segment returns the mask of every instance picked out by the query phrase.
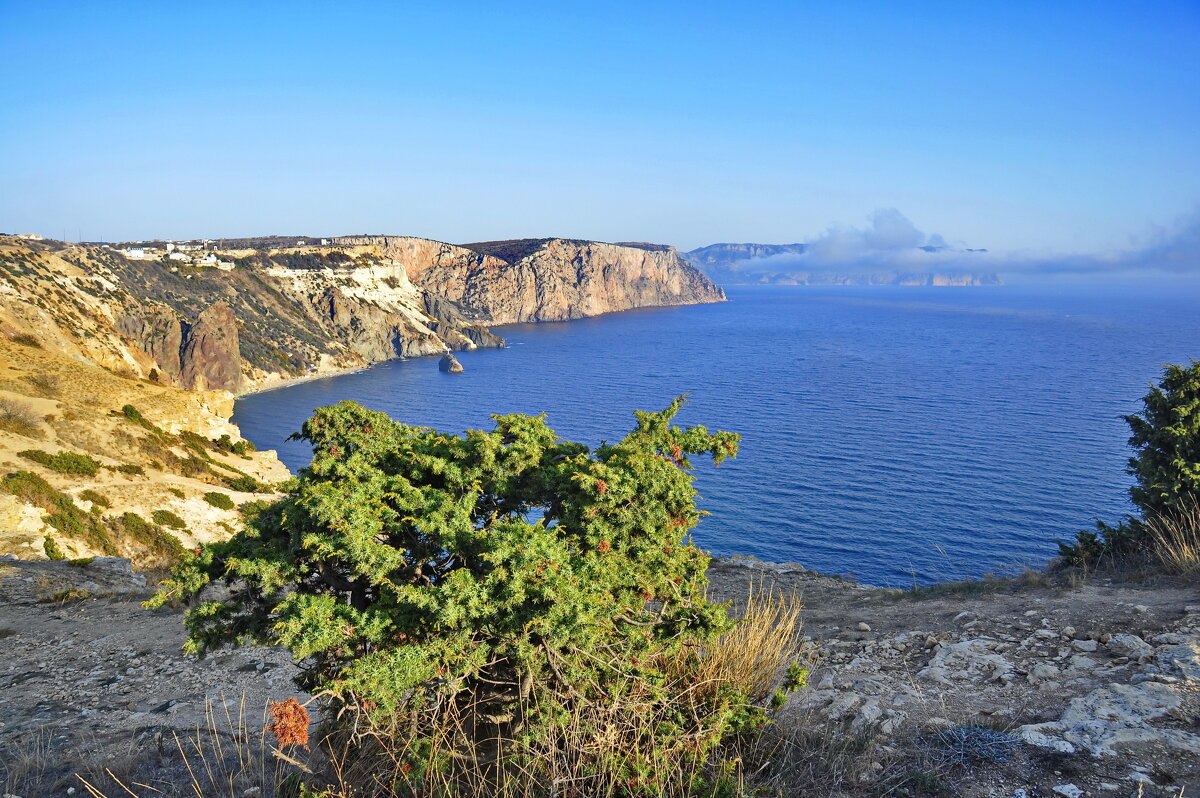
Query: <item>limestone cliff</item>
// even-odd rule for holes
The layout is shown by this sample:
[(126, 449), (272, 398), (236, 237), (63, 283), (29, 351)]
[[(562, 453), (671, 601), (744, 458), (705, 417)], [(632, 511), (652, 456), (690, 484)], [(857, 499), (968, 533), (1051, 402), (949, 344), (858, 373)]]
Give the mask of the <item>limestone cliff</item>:
[(419, 238), (396, 236), (352, 236), (332, 240), (274, 237), (223, 242), (193, 242), (178, 250), (174, 242), (155, 242), (124, 248), (0, 237), (0, 332), (29, 335), (43, 347), (128, 375), (187, 388), (251, 391), (387, 360), (504, 345), (485, 325), (570, 319), (641, 307), (724, 301), (724, 293), (669, 246), (637, 243), (611, 244), (561, 239), (529, 239), (458, 246)]
[(673, 247), (645, 244), (616, 244), (560, 239), (535, 239), (477, 243), (459, 247), (403, 237), (339, 237), (337, 244), (372, 245), (404, 265), (411, 280), (430, 294), (450, 300), (470, 318), (493, 324), (539, 321), (559, 321), (642, 307), (718, 302), (725, 300), (724, 292), (682, 258)]

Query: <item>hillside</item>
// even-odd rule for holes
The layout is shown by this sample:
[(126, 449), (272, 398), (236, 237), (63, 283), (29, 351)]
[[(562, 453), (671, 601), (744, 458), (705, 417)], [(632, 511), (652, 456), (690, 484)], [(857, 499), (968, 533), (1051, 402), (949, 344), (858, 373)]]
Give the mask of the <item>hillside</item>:
[(244, 521), (239, 506), (268, 497), (275, 484), (291, 476), (272, 452), (254, 452), (230, 422), (234, 397), (226, 391), (185, 390), (116, 374), (101, 366), (36, 345), (0, 338), (0, 525), (0, 553), (30, 558), (118, 555), (131, 558), (141, 568), (169, 565), (181, 548), (226, 537)]
[[(392, 359), (504, 345), (484, 324), (571, 319), (637, 307), (723, 300), (723, 293), (666, 247), (642, 244), (628, 246), (556, 239), (500, 243), (493, 247), (511, 261), (477, 250), (413, 237), (373, 236), (321, 239), (279, 236), (221, 241), (145, 242), (115, 247), (0, 236), (0, 474), (9, 474), (0, 493), (0, 552), (26, 557), (116, 555), (131, 557), (140, 568), (164, 565), (181, 546), (226, 536), (243, 522), (238, 508), (290, 475), (271, 453), (253, 453), (230, 422), (234, 395)], [(214, 492), (228, 495), (217, 507), (203, 496)]]

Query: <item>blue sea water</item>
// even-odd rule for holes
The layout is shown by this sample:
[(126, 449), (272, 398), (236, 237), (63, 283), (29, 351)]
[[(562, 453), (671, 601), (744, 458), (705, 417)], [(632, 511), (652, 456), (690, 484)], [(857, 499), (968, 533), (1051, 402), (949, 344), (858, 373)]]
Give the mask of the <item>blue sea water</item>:
[(1070, 284), (970, 288), (733, 287), (728, 303), (635, 311), (576, 321), (499, 328), (510, 348), (459, 353), (466, 373), (445, 375), (434, 357), (383, 363), (362, 372), (304, 383), (239, 399), (234, 420), (259, 448), (275, 448), (292, 470), (307, 464), (311, 450), (286, 439), (316, 407), (350, 398), (406, 422), (451, 431), (490, 427), (489, 413), (544, 413), (560, 436), (593, 444), (622, 437), (632, 426), (632, 409), (661, 410), (676, 394), (691, 394), (678, 422), (740, 432), (741, 454), (718, 469), (696, 459), (701, 506), (712, 513), (694, 532), (698, 544), (716, 554), (744, 553), (892, 586), (973, 577), (1042, 564), (1056, 552), (1055, 542), (1102, 519), (1114, 521), (1127, 512), (1127, 427), (1120, 416), (1137, 411), (1148, 384), (1160, 378), (1163, 364), (1200, 356), (1200, 286), (1176, 284), (1105, 286)]

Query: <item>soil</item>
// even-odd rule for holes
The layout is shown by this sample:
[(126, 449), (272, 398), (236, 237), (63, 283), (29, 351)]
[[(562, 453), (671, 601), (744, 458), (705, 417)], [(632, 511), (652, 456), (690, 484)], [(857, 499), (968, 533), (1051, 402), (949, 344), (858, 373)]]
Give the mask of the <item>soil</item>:
[[(1200, 592), (1196, 584), (1160, 577), (1138, 579), (1049, 577), (1041, 574), (1009, 581), (900, 591), (872, 588), (792, 566), (735, 558), (714, 561), (710, 573), (712, 598), (742, 602), (749, 587), (793, 592), (802, 598), (812, 671), (808, 686), (792, 696), (778, 727), (795, 750), (780, 753), (807, 764), (782, 788), (785, 795), (1172, 796), (1200, 793), (1200, 755), (1186, 746), (1200, 743)], [(0, 779), (5, 793), (25, 798), (82, 793), (81, 775), (107, 796), (124, 795), (114, 776), (140, 794), (192, 794), (191, 777), (203, 782), (197, 751), (211, 759), (214, 783), (233, 778), (235, 787), (215, 787), (221, 794), (268, 795), (277, 761), (262, 734), (267, 701), (310, 700), (291, 685), (297, 668), (283, 651), (258, 648), (233, 649), (202, 660), (183, 654), (184, 631), (180, 609), (144, 610), (139, 603), (150, 590), (118, 560), (79, 565), (0, 559)], [(1119, 701), (1077, 728), (1068, 723), (1114, 686), (1128, 692), (1142, 690), (1164, 699), (1168, 709), (1133, 717)], [(252, 769), (235, 761), (248, 753), (257, 762)], [(1110, 740), (1100, 732), (1112, 726), (1122, 732)], [(1144, 650), (1122, 636), (1136, 636)], [(194, 767), (190, 776), (181, 749)]]

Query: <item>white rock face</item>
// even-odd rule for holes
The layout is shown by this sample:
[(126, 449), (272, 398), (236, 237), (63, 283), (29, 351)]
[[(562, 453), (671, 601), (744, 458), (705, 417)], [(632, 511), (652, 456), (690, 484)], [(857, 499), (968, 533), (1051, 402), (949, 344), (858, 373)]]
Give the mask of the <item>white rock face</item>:
[(955, 643), (941, 643), (927, 667), (917, 673), (920, 677), (944, 684), (950, 684), (952, 679), (956, 681), (973, 680), (1009, 680), (1013, 678), (1013, 664), (994, 650), (1002, 643), (991, 638), (976, 638)]
[(1151, 744), (1164, 745), (1200, 755), (1200, 736), (1178, 730), (1157, 728), (1150, 722), (1163, 717), (1182, 706), (1181, 692), (1169, 685), (1156, 682), (1143, 682), (1135, 685), (1113, 684), (1099, 688), (1084, 696), (1073, 699), (1059, 721), (1022, 726), (1017, 731), (1024, 740), (1033, 745), (1067, 751), (1066, 742), (1073, 749), (1078, 747), (1098, 756), (1116, 754), (1119, 747), (1135, 744)]

